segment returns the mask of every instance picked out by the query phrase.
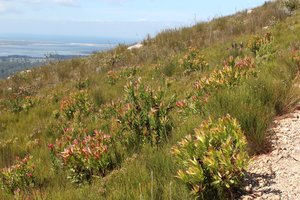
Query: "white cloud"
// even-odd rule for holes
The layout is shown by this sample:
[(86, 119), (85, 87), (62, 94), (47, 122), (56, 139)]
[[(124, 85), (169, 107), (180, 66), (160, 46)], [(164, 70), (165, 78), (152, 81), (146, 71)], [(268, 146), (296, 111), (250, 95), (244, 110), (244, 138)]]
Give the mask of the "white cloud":
[(75, 0), (53, 0), (53, 4), (54, 3), (67, 6), (74, 6), (78, 5), (78, 2)]
[(78, 4), (78, 0), (21, 0), (25, 3), (36, 4), (43, 4), (48, 3), (60, 5), (67, 6), (77, 6)]
[(125, 2), (129, 0), (98, 0), (100, 1), (114, 4), (120, 4)]

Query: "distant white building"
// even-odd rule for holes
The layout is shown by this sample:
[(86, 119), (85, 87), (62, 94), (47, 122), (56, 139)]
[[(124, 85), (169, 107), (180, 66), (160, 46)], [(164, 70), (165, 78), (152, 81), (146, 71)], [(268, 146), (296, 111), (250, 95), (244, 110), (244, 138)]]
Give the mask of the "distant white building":
[(139, 43), (136, 44), (127, 48), (129, 50), (135, 49), (139, 49), (143, 47), (143, 44)]

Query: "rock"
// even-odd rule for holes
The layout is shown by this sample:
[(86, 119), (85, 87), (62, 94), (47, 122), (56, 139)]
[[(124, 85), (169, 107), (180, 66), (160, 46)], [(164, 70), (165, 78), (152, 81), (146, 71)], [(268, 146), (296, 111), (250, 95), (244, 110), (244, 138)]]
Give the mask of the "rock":
[(135, 49), (139, 49), (143, 47), (143, 44), (139, 43), (136, 44), (127, 48), (129, 50)]
[(267, 26), (263, 27), (264, 30), (268, 30), (269, 28), (269, 26)]
[(254, 12), (252, 11), (254, 10), (250, 9), (248, 11), (247, 9), (247, 14), (252, 14)]

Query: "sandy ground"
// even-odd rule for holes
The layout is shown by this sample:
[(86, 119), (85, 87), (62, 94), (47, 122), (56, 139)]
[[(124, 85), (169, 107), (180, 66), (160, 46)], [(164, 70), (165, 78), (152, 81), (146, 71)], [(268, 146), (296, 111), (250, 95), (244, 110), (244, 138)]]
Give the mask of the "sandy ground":
[(254, 157), (249, 167), (245, 189), (249, 194), (241, 197), (242, 200), (247, 200), (258, 199), (263, 200), (268, 199), (277, 200), (300, 200), (300, 104), (299, 107), (292, 113), (274, 121), (275, 126), (270, 130), (272, 150), (270, 153), (261, 155)]

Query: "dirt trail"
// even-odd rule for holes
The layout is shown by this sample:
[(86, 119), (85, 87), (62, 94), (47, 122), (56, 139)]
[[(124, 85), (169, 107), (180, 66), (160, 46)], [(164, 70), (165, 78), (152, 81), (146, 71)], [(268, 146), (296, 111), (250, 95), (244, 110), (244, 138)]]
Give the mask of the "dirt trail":
[(274, 121), (275, 125), (270, 131), (272, 136), (270, 139), (272, 147), (272, 151), (268, 154), (261, 155), (254, 158), (249, 167), (248, 171), (249, 175), (247, 179), (248, 186), (244, 188), (250, 194), (241, 198), (243, 200), (247, 200), (258, 199), (262, 200), (266, 199), (279, 200), (300, 200), (300, 108), (300, 104), (298, 109), (290, 114)]

